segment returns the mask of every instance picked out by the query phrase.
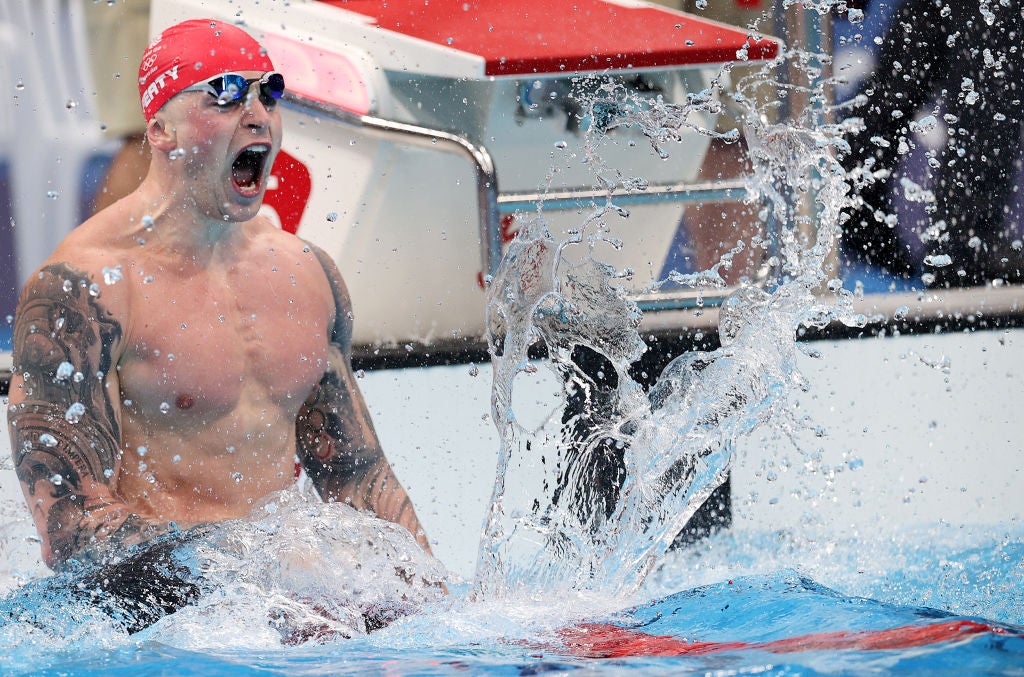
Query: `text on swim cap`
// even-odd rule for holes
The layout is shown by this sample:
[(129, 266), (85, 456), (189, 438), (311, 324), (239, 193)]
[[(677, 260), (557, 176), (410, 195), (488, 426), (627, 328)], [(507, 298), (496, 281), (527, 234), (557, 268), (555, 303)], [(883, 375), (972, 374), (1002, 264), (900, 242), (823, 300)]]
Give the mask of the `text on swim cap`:
[(165, 81), (168, 76), (173, 80), (177, 80), (179, 65), (174, 65), (155, 78), (155, 79), (146, 89), (142, 96), (142, 104), (144, 108), (147, 108), (153, 99), (165, 86)]

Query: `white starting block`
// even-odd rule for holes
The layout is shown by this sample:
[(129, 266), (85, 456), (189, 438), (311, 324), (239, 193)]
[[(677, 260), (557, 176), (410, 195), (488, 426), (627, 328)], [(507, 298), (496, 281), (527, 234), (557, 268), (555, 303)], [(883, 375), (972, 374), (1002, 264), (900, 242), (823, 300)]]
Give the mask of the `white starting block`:
[[(578, 154), (581, 143), (569, 91), (572, 78), (591, 73), (620, 80), (641, 91), (675, 103), (706, 89), (722, 64), (746, 44), (750, 60), (772, 58), (780, 47), (774, 40), (751, 41), (746, 32), (645, 3), (601, 0), (551, 1), (533, 4), (453, 0), (410, 2), (264, 0), (242, 6), (218, 0), (154, 0), (151, 29), (154, 33), (185, 18), (208, 17), (237, 23), (264, 43), (287, 84), (284, 142), (265, 201), (284, 227), (322, 246), (337, 259), (354, 301), (356, 345), (381, 346), (420, 343), (436, 347), (454, 339), (479, 338), (484, 332), (483, 276), (496, 268), (502, 244), (512, 236), (514, 210), (533, 211), (536, 200), (546, 196), (545, 216), (554, 230), (580, 225), (592, 199), (603, 204), (604, 194), (593, 189), (595, 178)], [(683, 210), (668, 191), (637, 207), (614, 233), (626, 243), (622, 250), (599, 253), (610, 264), (635, 270), (637, 287), (656, 278), (667, 255)], [(626, 176), (644, 177), (653, 187), (693, 184), (707, 147), (708, 137), (688, 131), (667, 162), (658, 157), (638, 131), (616, 130), (615, 143), (601, 148), (601, 157)], [(712, 129), (713, 119), (693, 120)]]

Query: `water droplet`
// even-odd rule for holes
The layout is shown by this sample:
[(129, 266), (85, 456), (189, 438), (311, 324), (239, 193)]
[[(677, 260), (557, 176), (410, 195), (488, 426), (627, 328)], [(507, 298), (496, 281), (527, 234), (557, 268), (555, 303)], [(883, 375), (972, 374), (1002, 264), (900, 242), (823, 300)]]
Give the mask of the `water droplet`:
[(56, 438), (52, 435), (48, 433), (42, 433), (39, 438), (39, 442), (43, 444), (47, 447), (53, 447), (57, 446), (58, 442)]
[(469, 370), (469, 375), (475, 377), (479, 375), (479, 368), (474, 363)]
[(893, 319), (898, 320), (905, 319), (909, 311), (909, 307), (905, 305), (896, 309), (893, 314)]
[(139, 472), (143, 472), (148, 469), (148, 465), (143, 461), (138, 462), (138, 468)]
[(169, 403), (165, 402), (162, 402), (159, 406), (159, 408), (160, 412), (165, 414), (169, 412), (170, 411), (170, 407)]
[(177, 454), (172, 457), (172, 463), (175, 464), (179, 464), (182, 459), (180, 455)]
[(25, 87), (24, 82), (20, 79), (15, 83), (15, 88), (17, 91), (21, 91), (25, 89)]
[(58, 486), (62, 484), (63, 480), (62, 475), (58, 474), (54, 474), (50, 479), (51, 483)]
[(155, 225), (154, 219), (149, 215), (144, 215), (141, 220), (142, 225), (147, 231), (151, 231), (154, 229)]
[(72, 99), (68, 99), (65, 104), (66, 109), (70, 111), (75, 109), (78, 105), (77, 101)]
[(65, 414), (65, 418), (69, 423), (76, 424), (79, 422), (86, 412), (86, 408), (81, 402), (74, 402), (67, 410)]
[(77, 371), (73, 374), (72, 379), (74, 383), (81, 383), (85, 378), (83, 372)]
[(89, 286), (89, 293), (91, 297), (99, 298), (101, 294), (99, 285), (96, 283), (94, 283)]
[(365, 371), (361, 369), (357, 371), (356, 371), (355, 375), (357, 379), (363, 379), (365, 376)]
[(924, 258), (924, 264), (934, 267), (944, 267), (952, 264), (952, 259), (949, 255), (943, 254), (939, 254), (935, 255), (929, 255)]
[(55, 373), (55, 380), (62, 381), (69, 379), (74, 374), (74, 368), (72, 364), (66, 361), (59, 363)]
[(244, 479), (244, 475), (240, 472), (236, 471), (231, 474), (232, 481), (239, 483)]
[(147, 447), (143, 446), (138, 446), (136, 450), (136, 453), (141, 457), (145, 457), (148, 452), (148, 451)]
[(113, 267), (104, 267), (102, 270), (103, 279), (105, 284), (109, 286), (118, 283), (123, 277), (121, 263)]
[(168, 158), (171, 160), (175, 160), (183, 157), (186, 155), (186, 151), (181, 148), (176, 148), (168, 152)]
[(65, 293), (70, 293), (73, 289), (73, 283), (69, 280), (65, 279), (63, 283), (62, 288)]
[(57, 199), (59, 195), (60, 194), (56, 191), (52, 190), (46, 193), (47, 198), (52, 199)]
[(337, 221), (338, 216), (336, 212), (329, 212), (326, 217), (327, 221), (332, 223)]
[(114, 471), (112, 469), (108, 468), (103, 470), (103, 474), (105, 478), (109, 479), (114, 475)]

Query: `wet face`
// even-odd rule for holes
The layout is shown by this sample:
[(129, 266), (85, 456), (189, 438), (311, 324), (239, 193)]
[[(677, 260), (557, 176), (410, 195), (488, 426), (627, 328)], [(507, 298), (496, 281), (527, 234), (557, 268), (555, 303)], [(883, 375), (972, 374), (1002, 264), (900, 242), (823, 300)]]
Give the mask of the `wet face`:
[[(244, 222), (254, 217), (261, 206), (272, 164), (280, 147), (282, 132), (281, 115), (275, 101), (260, 101), (258, 84), (252, 84), (247, 95), (237, 102), (223, 105), (210, 94), (203, 92), (181, 92), (165, 105), (167, 119), (173, 127), (177, 147), (168, 154), (173, 157), (172, 164), (181, 162), (179, 174), (185, 184), (185, 195), (194, 203), (193, 207), (208, 217), (231, 222)], [(259, 78), (262, 72), (240, 71), (248, 78)]]

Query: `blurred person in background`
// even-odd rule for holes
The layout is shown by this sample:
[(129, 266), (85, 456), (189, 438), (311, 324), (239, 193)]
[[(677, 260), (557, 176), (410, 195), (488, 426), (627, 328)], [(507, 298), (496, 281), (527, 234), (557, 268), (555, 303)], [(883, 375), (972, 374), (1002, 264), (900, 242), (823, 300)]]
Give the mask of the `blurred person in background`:
[[(844, 160), (846, 168), (869, 178), (859, 191), (860, 203), (843, 227), (843, 253), (853, 263), (880, 269), (898, 278), (922, 278), (925, 283), (936, 287), (974, 286), (995, 280), (1021, 282), (1022, 268), (1019, 187), (1021, 155), (1021, 104), (1024, 97), (1024, 54), (1021, 49), (1024, 7), (1018, 2), (975, 3), (950, 0), (905, 0), (896, 10), (880, 40), (875, 68), (858, 86), (859, 99), (850, 114), (863, 119), (864, 130), (850, 138), (851, 152)], [(900, 223), (906, 200), (920, 199), (921, 194), (905, 159), (923, 151), (929, 166), (930, 188), (935, 197), (921, 223)], [(940, 138), (933, 149), (918, 148), (928, 132)], [(877, 0), (869, 0), (867, 10), (879, 9)]]
[(145, 140), (146, 124), (138, 105), (137, 65), (149, 41), (150, 0), (118, 0), (114, 3), (80, 0), (84, 10), (87, 46), (95, 91), (96, 111), (106, 137), (120, 142), (94, 198), (93, 213), (98, 212), (135, 190), (149, 170), (150, 150)]

